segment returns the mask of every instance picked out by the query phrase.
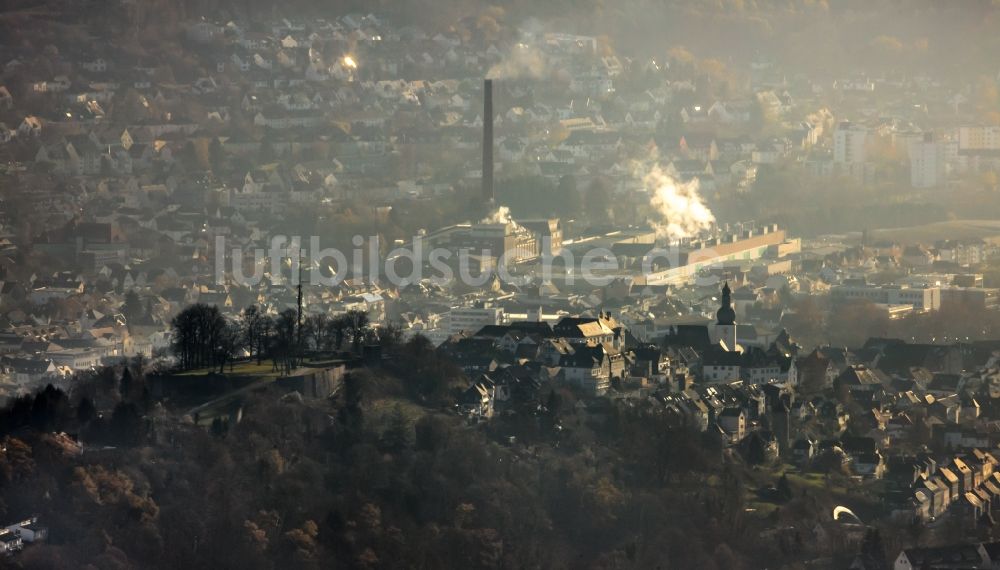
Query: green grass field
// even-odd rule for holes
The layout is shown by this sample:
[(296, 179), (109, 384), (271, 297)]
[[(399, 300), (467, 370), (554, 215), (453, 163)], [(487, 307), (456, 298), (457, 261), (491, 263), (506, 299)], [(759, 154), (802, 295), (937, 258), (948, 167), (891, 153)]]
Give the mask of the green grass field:
[[(258, 378), (267, 378), (274, 379), (281, 375), (277, 372), (272, 370), (272, 364), (270, 360), (267, 360), (258, 365), (256, 360), (234, 364), (231, 370), (227, 364), (224, 371), (224, 375), (236, 377), (240, 376)], [(180, 377), (187, 376), (200, 376), (218, 372), (218, 368), (213, 367), (188, 370), (175, 374)]]

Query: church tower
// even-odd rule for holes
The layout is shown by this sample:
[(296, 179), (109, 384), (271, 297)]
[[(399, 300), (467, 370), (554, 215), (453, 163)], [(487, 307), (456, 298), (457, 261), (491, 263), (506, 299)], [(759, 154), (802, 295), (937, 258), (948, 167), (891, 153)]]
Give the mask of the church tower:
[(717, 314), (717, 320), (714, 331), (716, 343), (724, 342), (727, 350), (732, 351), (737, 350), (736, 322), (735, 321), (736, 315), (731, 302), (731, 290), (727, 281), (723, 287), (721, 293), (721, 304)]

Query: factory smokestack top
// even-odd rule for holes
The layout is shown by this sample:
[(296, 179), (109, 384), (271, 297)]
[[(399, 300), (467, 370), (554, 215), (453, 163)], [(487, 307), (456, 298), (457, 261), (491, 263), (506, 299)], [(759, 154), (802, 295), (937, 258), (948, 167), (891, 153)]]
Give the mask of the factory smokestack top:
[(483, 133), (482, 178), (482, 197), (488, 202), (494, 202), (494, 175), (493, 124), (494, 120), (493, 109), (493, 83), (491, 79), (484, 79)]

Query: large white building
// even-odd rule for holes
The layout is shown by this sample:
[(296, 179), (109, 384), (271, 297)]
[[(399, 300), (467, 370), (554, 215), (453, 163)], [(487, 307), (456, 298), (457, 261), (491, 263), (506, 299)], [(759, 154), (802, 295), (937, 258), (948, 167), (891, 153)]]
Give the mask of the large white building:
[(504, 309), (497, 307), (457, 307), (452, 309), (448, 314), (448, 326), (449, 334), (456, 334), (462, 331), (471, 333), (475, 333), (485, 326), (502, 324), (504, 319)]
[(941, 301), (941, 288), (936, 286), (922, 287), (912, 287), (905, 285), (876, 285), (868, 284), (860, 280), (852, 280), (830, 288), (830, 296), (834, 300), (866, 299), (876, 304), (885, 305), (911, 305), (915, 311), (935, 311), (940, 309)]
[(935, 140), (931, 133), (925, 133), (921, 139), (910, 143), (909, 152), (911, 171), (911, 185), (915, 188), (932, 188), (940, 185), (944, 182), (945, 168), (945, 150), (940, 142)]
[(839, 123), (834, 133), (834, 162), (840, 164), (863, 164), (866, 160), (866, 148), (867, 130), (865, 126), (844, 121)]
[(983, 151), (1000, 150), (1000, 126), (971, 126), (967, 127), (960, 127), (958, 131), (959, 151)]

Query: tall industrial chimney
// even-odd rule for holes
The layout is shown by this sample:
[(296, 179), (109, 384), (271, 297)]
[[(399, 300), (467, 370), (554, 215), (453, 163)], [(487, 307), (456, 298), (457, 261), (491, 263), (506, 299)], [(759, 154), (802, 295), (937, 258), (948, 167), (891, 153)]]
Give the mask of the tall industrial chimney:
[(484, 79), (484, 86), (483, 138), (482, 173), (482, 194), (484, 199), (490, 203), (494, 202), (494, 170), (493, 129), (493, 87), (491, 79)]

